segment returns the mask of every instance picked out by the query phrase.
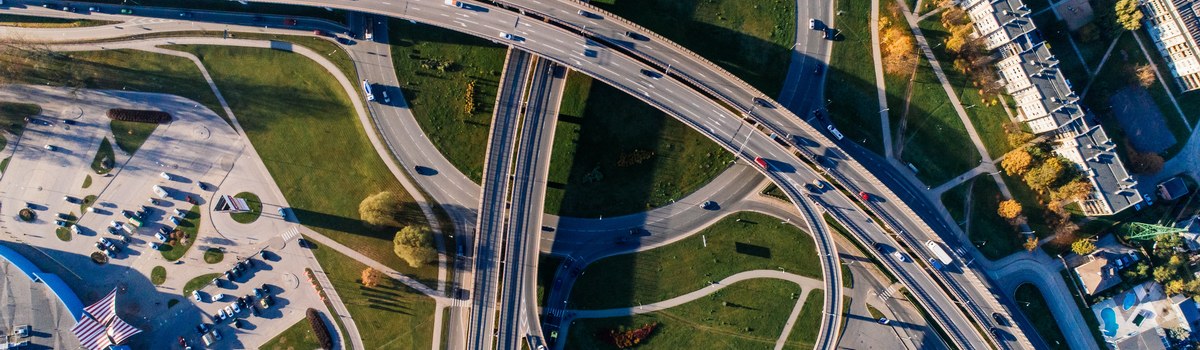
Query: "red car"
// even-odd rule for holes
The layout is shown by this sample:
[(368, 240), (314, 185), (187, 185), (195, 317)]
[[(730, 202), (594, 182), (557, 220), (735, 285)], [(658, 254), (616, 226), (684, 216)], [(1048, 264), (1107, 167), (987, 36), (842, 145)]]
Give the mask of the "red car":
[(297, 24), (297, 20), (292, 18), (287, 18), (289, 19), (285, 19), (284, 23), (287, 25), (291, 26), (295, 26)]
[(770, 169), (769, 165), (768, 164), (764, 159), (760, 157), (756, 157), (755, 160), (756, 163), (765, 169)]
[(870, 196), (868, 193), (860, 191), (858, 194), (860, 198), (864, 201), (868, 201), (870, 200)]

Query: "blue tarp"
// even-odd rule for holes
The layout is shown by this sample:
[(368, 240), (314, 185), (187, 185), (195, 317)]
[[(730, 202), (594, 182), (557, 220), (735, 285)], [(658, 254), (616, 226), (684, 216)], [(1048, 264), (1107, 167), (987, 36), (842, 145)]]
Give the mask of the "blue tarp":
[(64, 306), (72, 315), (77, 322), (83, 315), (83, 304), (73, 290), (60, 278), (57, 275), (43, 272), (38, 268), (29, 260), (14, 250), (4, 245), (0, 245), (0, 257), (3, 257), (34, 282), (42, 282), (52, 291)]

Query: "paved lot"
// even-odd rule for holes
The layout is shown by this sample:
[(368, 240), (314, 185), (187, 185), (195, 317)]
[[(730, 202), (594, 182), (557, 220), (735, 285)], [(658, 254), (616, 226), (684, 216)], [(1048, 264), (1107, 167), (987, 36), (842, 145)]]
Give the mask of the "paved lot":
[(1139, 87), (1128, 87), (1120, 90), (1109, 98), (1121, 127), (1134, 147), (1140, 152), (1160, 152), (1176, 143), (1176, 139), (1166, 125), (1163, 114), (1154, 103), (1147, 90)]
[(75, 324), (73, 317), (44, 284), (32, 282), (26, 275), (17, 272), (17, 268), (5, 260), (0, 259), (0, 271), (3, 271), (3, 278), (0, 282), (0, 333), (9, 335), (17, 326), (31, 325), (31, 337), (22, 339), (14, 337), (13, 341), (29, 340), (32, 348), (60, 349), (76, 347), (78, 343), (68, 329)]
[[(186, 336), (193, 346), (202, 344), (193, 327), (201, 322), (211, 323), (214, 314), (234, 299), (227, 296), (223, 302), (210, 302), (209, 294), (221, 293), (237, 296), (252, 294), (252, 288), (267, 284), (278, 303), (257, 318), (243, 310), (245, 328), (236, 331), (226, 322), (218, 328), (224, 338), (216, 348), (254, 348), (303, 317), (306, 307), (324, 308), (312, 287), (303, 282), (305, 267), (310, 266), (297, 245), (280, 237), (296, 225), (280, 218), (273, 203), (284, 202), (269, 191), (273, 183), (255, 154), (245, 151), (247, 141), (211, 111), (192, 101), (175, 96), (114, 91), (80, 91), (73, 94), (65, 89), (22, 86), (0, 86), (0, 100), (41, 104), (46, 125), (30, 123), (20, 142), (11, 143), (12, 161), (0, 180), (0, 202), (0, 217), (11, 218), (28, 202), (36, 208), (40, 219), (30, 224), (6, 219), (3, 239), (30, 244), (46, 254), (40, 263), (56, 264), (68, 273), (62, 274), (86, 305), (118, 285), (125, 290), (118, 297), (118, 306), (124, 319), (148, 332), (131, 339), (133, 347), (157, 347), (176, 343), (177, 336)], [(133, 156), (117, 151), (115, 176), (101, 178), (89, 168), (102, 139), (113, 137), (103, 112), (111, 108), (164, 110), (174, 115), (171, 123), (160, 126)], [(174, 209), (191, 209), (184, 196), (192, 196), (201, 204), (202, 220), (199, 236), (189, 252), (177, 262), (169, 262), (149, 247), (159, 226), (173, 226), (166, 220)], [(88, 258), (100, 236), (120, 240), (104, 230), (111, 221), (125, 221), (120, 210), (136, 210), (148, 206), (146, 225), (130, 234), (122, 250), (107, 265), (97, 265)], [(203, 302), (197, 303), (181, 294), (185, 282), (198, 275), (229, 270), (238, 259), (251, 256), (265, 248), (269, 250), (268, 259), (257, 259), (255, 267), (237, 279), (205, 288)], [(225, 214), (211, 212), (211, 204), (219, 194), (234, 194), (244, 191), (256, 192), (264, 203), (264, 215), (250, 225), (236, 224)], [(80, 232), (64, 243), (54, 235), (56, 213), (78, 213)], [(63, 196), (80, 197), (98, 195), (96, 212), (82, 213), (78, 204), (64, 201)], [(224, 262), (206, 265), (202, 251), (210, 247), (226, 250)], [(160, 286), (149, 284), (149, 273), (156, 265), (167, 268), (167, 281)], [(171, 195), (155, 204), (149, 203), (154, 184), (169, 189)], [(91, 174), (94, 182), (87, 190), (81, 187), (85, 175)], [(43, 148), (47, 143), (58, 147), (54, 152)], [(199, 182), (214, 185), (200, 191)], [(163, 172), (171, 173), (171, 180), (158, 176)], [(172, 299), (179, 304), (167, 307)]]

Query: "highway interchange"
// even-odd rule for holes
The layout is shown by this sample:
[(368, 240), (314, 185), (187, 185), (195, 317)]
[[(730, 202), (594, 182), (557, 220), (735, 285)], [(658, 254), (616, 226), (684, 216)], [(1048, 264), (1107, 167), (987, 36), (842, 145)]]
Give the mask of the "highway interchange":
[[(839, 145), (784, 108), (707, 62), (693, 56), (646, 31), (602, 13), (600, 19), (577, 16), (576, 11), (587, 6), (570, 2), (547, 3), (519, 1), (530, 9), (582, 29), (586, 26), (587, 38), (562, 27), (536, 21), (486, 4), (473, 3), (472, 10), (444, 6), (440, 1), (426, 0), (397, 4), (379, 1), (334, 1), (330, 2), (290, 1), (269, 1), (344, 8), (416, 20), (503, 42), (497, 33), (507, 30), (525, 39), (506, 43), (565, 65), (618, 87), (691, 125), (746, 161), (759, 157), (770, 159), (773, 169), (761, 169), (771, 180), (780, 185), (797, 204), (822, 251), (827, 290), (836, 292), (839, 288), (836, 254), (820, 216), (822, 210), (834, 216), (865, 242), (881, 242), (896, 247), (906, 246), (919, 256), (927, 256), (920, 248), (925, 239), (942, 240), (933, 233), (948, 231), (929, 229), (924, 220), (939, 228), (947, 227), (936, 215), (913, 211), (892, 192), (894, 179), (881, 182), (864, 166), (840, 150)], [(987, 325), (990, 312), (1008, 313), (997, 304), (991, 285), (979, 279), (971, 268), (945, 274), (929, 271), (913, 263), (903, 264), (882, 258), (951, 334), (951, 341), (970, 348), (985, 348), (989, 335), (976, 333), (968, 319)], [(852, 194), (863, 190), (878, 199), (862, 203), (881, 219), (883, 225), (898, 235), (888, 234), (844, 192), (805, 193), (800, 187), (815, 180), (826, 179), (825, 173)], [(839, 312), (829, 312), (823, 323), (823, 343), (836, 342), (836, 334), (828, 325), (836, 325)], [(1030, 347), (1019, 329), (1009, 328), (1005, 347)], [(489, 220), (505, 220), (502, 211), (488, 210), (488, 200), (483, 200), (482, 214), (497, 216)], [(480, 283), (480, 254), (475, 254), (475, 290), (488, 283)], [(840, 304), (835, 293), (827, 293), (826, 309), (835, 311)], [(630, 40), (623, 34), (629, 30), (648, 36), (650, 40)], [(770, 138), (771, 133), (791, 136), (785, 146)], [(666, 73), (666, 77), (656, 79), (643, 73), (643, 69)], [(472, 186), (464, 185), (441, 191), (467, 193)], [(918, 196), (905, 196), (919, 208), (927, 207)], [(596, 58), (582, 56), (584, 47), (599, 51)], [(806, 93), (793, 89), (794, 96), (812, 100)], [(740, 110), (738, 114), (723, 107), (722, 102)], [(516, 139), (493, 138), (492, 142), (512, 142)], [(554, 248), (542, 243), (541, 250), (554, 252)], [(945, 295), (941, 286), (949, 286), (952, 296)], [(569, 291), (555, 290), (564, 300)], [(975, 300), (956, 308), (959, 300)], [(811, 45), (824, 48), (827, 43), (818, 41)], [(481, 236), (485, 219), (479, 218)], [(753, 123), (741, 119), (748, 114)], [(485, 299), (473, 292), (475, 300)]]

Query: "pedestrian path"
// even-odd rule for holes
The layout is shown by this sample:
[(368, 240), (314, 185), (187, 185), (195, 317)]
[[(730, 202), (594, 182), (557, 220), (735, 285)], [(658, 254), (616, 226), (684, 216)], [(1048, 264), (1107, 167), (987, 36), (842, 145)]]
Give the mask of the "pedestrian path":
[(591, 318), (602, 318), (626, 316), (654, 312), (664, 310), (696, 300), (720, 290), (735, 283), (751, 279), (764, 278), (778, 279), (797, 283), (804, 291), (823, 288), (824, 282), (820, 280), (776, 270), (753, 270), (738, 273), (721, 280), (701, 289), (667, 300), (633, 307), (595, 310), (571, 310), (567, 312), (574, 318), (586, 319)]

